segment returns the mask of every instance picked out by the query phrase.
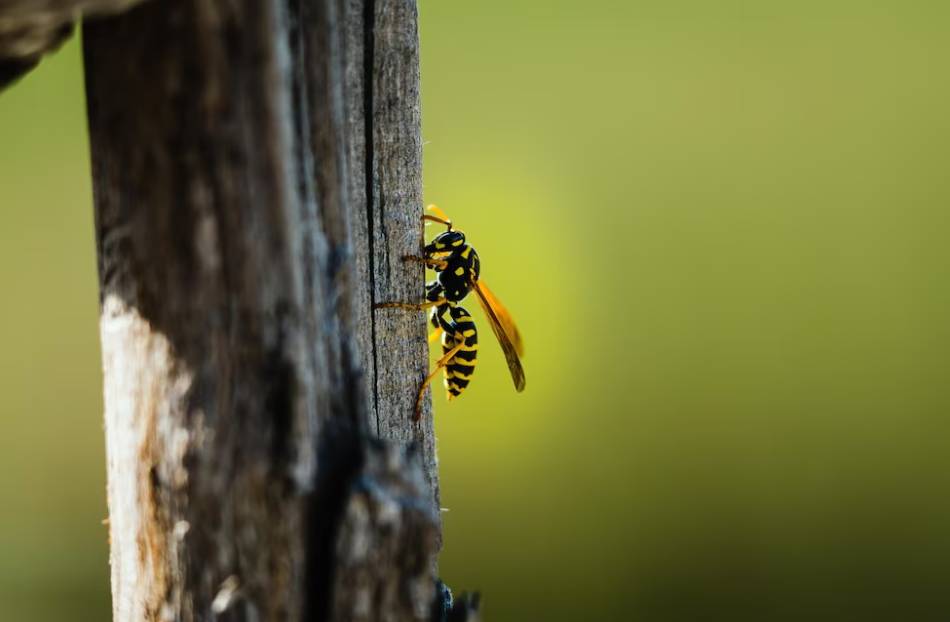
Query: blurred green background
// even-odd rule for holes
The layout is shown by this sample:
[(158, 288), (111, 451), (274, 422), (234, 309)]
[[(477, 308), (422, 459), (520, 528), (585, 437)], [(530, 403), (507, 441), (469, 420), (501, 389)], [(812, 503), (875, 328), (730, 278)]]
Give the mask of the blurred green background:
[[(526, 335), (528, 390), (515, 395), (501, 355), (485, 329), (476, 380), (460, 401), (437, 400), (445, 531), (442, 577), (453, 587), (483, 590), (486, 620), (946, 620), (950, 609), (950, 85), (950, 8), (939, 2), (798, 1), (454, 2), (422, 1), (421, 10), (426, 199), (449, 212), (481, 253), (484, 278), (511, 309)], [(0, 620), (109, 619), (103, 452), (93, 230), (80, 58), (75, 40), (0, 99)]]

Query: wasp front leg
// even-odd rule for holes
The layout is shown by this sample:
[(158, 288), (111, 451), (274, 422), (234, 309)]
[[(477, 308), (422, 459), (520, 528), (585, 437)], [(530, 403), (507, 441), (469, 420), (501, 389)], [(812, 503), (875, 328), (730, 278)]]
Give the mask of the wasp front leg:
[(425, 257), (410, 255), (402, 256), (403, 261), (410, 261), (424, 264), (428, 268), (438, 271), (444, 270), (449, 263), (445, 260), (432, 257)]

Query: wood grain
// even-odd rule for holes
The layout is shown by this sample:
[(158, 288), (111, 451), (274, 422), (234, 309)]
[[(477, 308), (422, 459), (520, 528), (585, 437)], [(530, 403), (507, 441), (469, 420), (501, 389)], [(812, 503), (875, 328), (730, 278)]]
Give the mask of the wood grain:
[[(428, 408), (422, 426), (411, 423), (414, 394), (427, 368), (423, 314), (385, 314), (370, 310), (373, 300), (420, 298), (423, 273), (398, 258), (421, 247), (421, 144), (419, 135), (418, 44), (415, 2), (384, 0), (154, 0), (123, 14), (86, 24), (84, 38), (102, 312), (114, 620), (355, 620), (383, 606), (391, 620), (426, 620), (435, 598), (434, 568), (439, 539), (434, 441)], [(366, 610), (365, 595), (372, 586), (396, 592)], [(359, 554), (366, 541), (384, 558)]]
[[(366, 155), (366, 169), (368, 208), (368, 239), (372, 240), (369, 279), (372, 303), (392, 301), (421, 302), (424, 296), (424, 271), (421, 265), (402, 261), (403, 255), (420, 255), (423, 243), (421, 111), (417, 16), (416, 2), (404, 0), (373, 0), (365, 13), (364, 32), (372, 33), (371, 40), (364, 40), (364, 50), (372, 50), (371, 56), (365, 57), (364, 99), (367, 103), (365, 131), (373, 151)], [(425, 313), (389, 309), (375, 310), (372, 316), (374, 385), (372, 393), (377, 431), (380, 437), (419, 445), (436, 508), (438, 504), (437, 460), (430, 399), (426, 399), (421, 420), (410, 426), (418, 387), (429, 371)], [(406, 378), (415, 379), (415, 385), (406, 391)]]

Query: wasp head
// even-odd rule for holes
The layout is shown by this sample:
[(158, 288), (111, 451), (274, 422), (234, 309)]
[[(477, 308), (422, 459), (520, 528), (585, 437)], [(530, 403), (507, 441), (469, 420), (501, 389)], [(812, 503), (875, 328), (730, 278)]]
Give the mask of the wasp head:
[(465, 244), (465, 236), (461, 231), (455, 230), (443, 232), (434, 238), (429, 244), (425, 246), (425, 253), (428, 255), (440, 253), (453, 253), (463, 248)]

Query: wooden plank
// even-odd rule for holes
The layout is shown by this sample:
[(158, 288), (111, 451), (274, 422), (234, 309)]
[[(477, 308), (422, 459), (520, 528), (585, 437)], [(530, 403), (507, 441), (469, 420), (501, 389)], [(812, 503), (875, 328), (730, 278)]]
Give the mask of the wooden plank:
[[(420, 423), (411, 422), (418, 387), (427, 374), (428, 362), (425, 313), (389, 309), (370, 311), (373, 302), (423, 300), (424, 271), (421, 265), (402, 262), (403, 255), (420, 254), (423, 243), (421, 166), (422, 162), (418, 18), (416, 3), (412, 0), (347, 0), (347, 123), (350, 136), (355, 248), (371, 248), (369, 255), (356, 254), (357, 281), (365, 285), (357, 294), (357, 322), (371, 326), (371, 333), (363, 336), (361, 351), (372, 354), (363, 362), (369, 376), (367, 384), (371, 399), (370, 424), (382, 438), (418, 445), (433, 494), (433, 506), (438, 507), (438, 468), (430, 399), (426, 399)], [(361, 117), (354, 112), (361, 103), (365, 114)]]
[[(410, 596), (378, 601), (392, 620), (423, 619), (434, 599), (434, 559), (439, 541), (432, 417), (421, 426), (412, 424), (412, 401), (427, 364), (422, 314), (374, 316), (369, 305), (382, 297), (420, 297), (422, 273), (398, 260), (422, 244), (417, 34), (414, 3), (377, 0), (364, 5), (336, 0), (154, 0), (119, 16), (87, 24), (84, 37), (99, 260), (115, 620), (296, 620), (361, 619), (367, 586), (397, 586)], [(359, 542), (390, 542), (375, 530), (395, 528), (397, 533), (416, 533), (383, 562), (358, 550)], [(366, 504), (386, 503), (386, 521), (362, 521), (358, 511), (368, 477), (379, 483)], [(334, 583), (338, 560), (361, 577), (358, 590)], [(367, 442), (365, 432), (377, 433), (390, 443)], [(381, 471), (373, 456), (391, 456)], [(411, 440), (419, 447), (415, 453), (400, 447)]]

